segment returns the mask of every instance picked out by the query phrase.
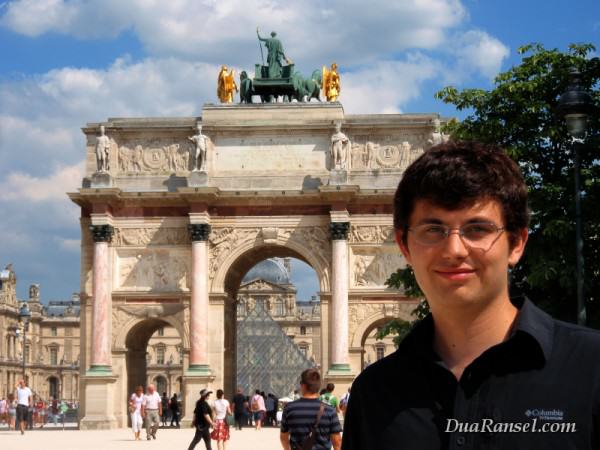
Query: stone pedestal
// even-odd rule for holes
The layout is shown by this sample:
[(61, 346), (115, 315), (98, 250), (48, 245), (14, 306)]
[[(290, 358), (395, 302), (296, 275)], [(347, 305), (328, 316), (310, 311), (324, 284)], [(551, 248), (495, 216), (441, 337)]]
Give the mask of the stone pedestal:
[(116, 410), (115, 400), (115, 383), (118, 378), (113, 376), (93, 375), (88, 375), (83, 377), (85, 402), (83, 417), (80, 422), (80, 429), (84, 430), (107, 429), (113, 429), (119, 427), (118, 421), (115, 415), (110, 413)]
[(113, 183), (112, 182), (112, 178), (108, 172), (94, 172), (91, 177), (91, 188), (107, 188), (112, 187)]
[(205, 388), (208, 388), (213, 391), (211, 398), (216, 400), (216, 389), (209, 387), (216, 377), (212, 376), (200, 376), (187, 374), (183, 376), (183, 408), (181, 422), (183, 428), (188, 428), (193, 420), (193, 413), (196, 403), (200, 397), (200, 391)]
[(346, 170), (340, 169), (334, 169), (330, 171), (329, 183), (327, 184), (332, 185), (344, 185), (348, 183), (348, 174)]
[(208, 186), (208, 175), (206, 171), (193, 170), (190, 174), (187, 180), (188, 187), (203, 187)]

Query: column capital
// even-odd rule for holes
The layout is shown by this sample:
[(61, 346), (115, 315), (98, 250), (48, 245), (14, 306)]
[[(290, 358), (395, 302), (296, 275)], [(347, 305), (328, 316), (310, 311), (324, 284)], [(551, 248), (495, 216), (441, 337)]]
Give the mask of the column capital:
[(111, 225), (90, 225), (89, 230), (91, 231), (94, 242), (110, 242), (112, 238), (114, 231), (114, 227)]
[(350, 222), (331, 222), (330, 225), (331, 240), (345, 240), (347, 239), (350, 226)]
[(192, 241), (207, 241), (209, 237), (211, 230), (211, 225), (207, 223), (201, 223), (197, 224), (188, 224), (188, 231), (190, 232), (190, 236)]

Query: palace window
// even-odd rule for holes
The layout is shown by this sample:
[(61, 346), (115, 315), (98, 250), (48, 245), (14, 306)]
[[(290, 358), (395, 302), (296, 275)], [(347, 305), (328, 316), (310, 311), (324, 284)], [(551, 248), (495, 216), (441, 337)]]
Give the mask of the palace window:
[(308, 357), (308, 344), (300, 344), (299, 347), (300, 352), (302, 353), (304, 357)]
[(51, 348), (50, 351), (50, 364), (53, 365), (57, 365), (58, 359), (58, 349), (56, 348)]
[(380, 345), (376, 346), (376, 356), (377, 360), (383, 359), (385, 355), (385, 348), (383, 345)]
[(163, 335), (164, 337), (164, 327), (162, 327), (158, 329), (158, 336), (162, 337)]
[(51, 335), (52, 337), (56, 337), (57, 335), (57, 327), (52, 327), (51, 330)]
[(284, 305), (283, 301), (278, 301), (276, 304), (276, 316), (284, 316)]
[(162, 365), (165, 363), (165, 348), (163, 347), (157, 347), (156, 351), (157, 359), (157, 364)]
[(300, 329), (300, 335), (305, 335), (307, 334), (307, 330), (305, 326), (301, 326)]

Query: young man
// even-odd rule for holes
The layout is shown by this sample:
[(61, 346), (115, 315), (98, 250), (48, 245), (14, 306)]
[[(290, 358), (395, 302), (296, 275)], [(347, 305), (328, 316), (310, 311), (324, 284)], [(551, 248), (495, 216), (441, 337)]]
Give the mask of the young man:
[(394, 219), (397, 242), (429, 303), (431, 314), (413, 328), (395, 353), (368, 367), (354, 382), (345, 419), (343, 450), (432, 449), (600, 449), (600, 332), (554, 320), (525, 298), (509, 298), (508, 271), (521, 259), (528, 236), (527, 190), (517, 165), (502, 151), (494, 147), (476, 143), (446, 143), (431, 148), (407, 169), (396, 193)]
[(156, 392), (154, 384), (149, 384), (142, 405), (142, 416), (145, 420), (146, 432), (147, 440), (156, 439), (157, 430), (160, 425), (160, 417), (162, 414), (162, 404), (160, 395)]
[(17, 407), (16, 411), (17, 421), (18, 419), (21, 434), (23, 435), (28, 423), (28, 419), (29, 409), (33, 404), (32, 396), (32, 392), (30, 388), (26, 385), (24, 380), (20, 379), (16, 387)]
[[(321, 384), (320, 374), (317, 369), (307, 369), (302, 372), (300, 384), (301, 398), (287, 404), (283, 410), (281, 424), (280, 440), (284, 450), (291, 450), (302, 449), (302, 443), (312, 430), (315, 429), (315, 436), (314, 443), (312, 448), (316, 450), (327, 450), (332, 449), (339, 450), (341, 445), (341, 426), (335, 409), (319, 400), (319, 391)], [(318, 425), (315, 427), (318, 417)], [(319, 412), (322, 407), (322, 413)]]

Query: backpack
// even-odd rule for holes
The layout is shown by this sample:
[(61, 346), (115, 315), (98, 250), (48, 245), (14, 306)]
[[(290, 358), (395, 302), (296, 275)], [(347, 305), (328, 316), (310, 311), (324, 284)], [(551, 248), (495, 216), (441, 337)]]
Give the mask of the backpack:
[(308, 434), (304, 438), (300, 444), (292, 443), (292, 450), (312, 450), (314, 446), (316, 439), (316, 430), (321, 418), (325, 408), (325, 404), (321, 403), (318, 414), (315, 423)]
[(252, 398), (251, 405), (251, 411), (254, 412), (258, 412), (260, 409), (260, 405), (257, 397), (256, 395)]

